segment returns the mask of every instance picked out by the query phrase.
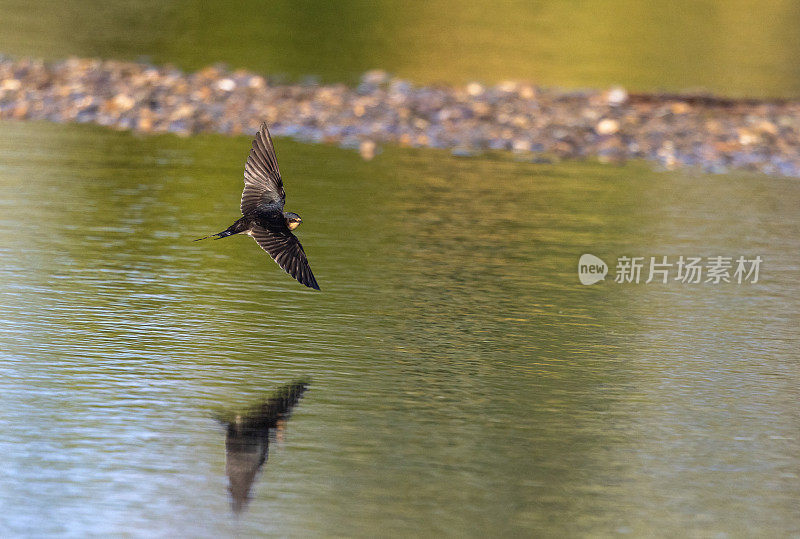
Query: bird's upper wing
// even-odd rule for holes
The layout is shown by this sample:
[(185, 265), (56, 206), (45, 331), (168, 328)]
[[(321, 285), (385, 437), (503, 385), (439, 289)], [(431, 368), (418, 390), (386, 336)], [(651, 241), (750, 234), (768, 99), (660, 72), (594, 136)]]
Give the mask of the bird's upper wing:
[(245, 215), (255, 210), (259, 205), (263, 205), (283, 207), (285, 200), (285, 194), (271, 137), (264, 122), (253, 140), (252, 147), (245, 166), (244, 177), (245, 186), (242, 194), (241, 205), (241, 211)]
[(256, 225), (250, 230), (250, 234), (256, 241), (278, 264), (285, 271), (303, 285), (317, 290), (321, 290), (311, 270), (305, 253), (298, 239), (287, 227), (270, 229)]

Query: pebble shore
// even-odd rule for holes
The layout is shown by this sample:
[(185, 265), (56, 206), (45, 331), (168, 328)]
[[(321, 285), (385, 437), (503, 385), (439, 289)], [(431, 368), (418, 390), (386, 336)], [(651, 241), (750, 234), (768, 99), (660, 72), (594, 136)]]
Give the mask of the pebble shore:
[(312, 81), (295, 84), (279, 83), (251, 72), (214, 66), (190, 74), (171, 67), (97, 59), (70, 59), (56, 63), (0, 57), (0, 119), (90, 123), (145, 133), (174, 133), (184, 135), (205, 132), (252, 134), (266, 120), (273, 134), (305, 141), (331, 143), (358, 150), (365, 159), (371, 159), (381, 144), (450, 149), (454, 155), (469, 156), (487, 150), (508, 150), (534, 162), (567, 159), (593, 159), (617, 163), (632, 159), (650, 160), (667, 169), (688, 166), (715, 173), (743, 170), (800, 178), (800, 102), (730, 99), (701, 95), (634, 94), (618, 87), (605, 90), (564, 91), (511, 81), (489, 86), (475, 82), (462, 86), (418, 86), (380, 71), (366, 72), (356, 88), (341, 84), (323, 85)]

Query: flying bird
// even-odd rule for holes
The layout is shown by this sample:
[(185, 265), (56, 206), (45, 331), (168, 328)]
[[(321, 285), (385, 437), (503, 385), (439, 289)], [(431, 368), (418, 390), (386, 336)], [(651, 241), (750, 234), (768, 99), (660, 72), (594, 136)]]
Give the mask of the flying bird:
[(240, 208), (243, 216), (224, 231), (196, 240), (198, 241), (210, 238), (220, 239), (237, 234), (246, 234), (251, 236), (275, 261), (286, 272), (303, 285), (317, 290), (321, 290), (310, 268), (304, 249), (293, 232), (303, 221), (298, 214), (284, 211), (285, 194), (272, 140), (265, 122), (255, 137), (245, 166), (244, 177), (244, 189), (242, 195)]

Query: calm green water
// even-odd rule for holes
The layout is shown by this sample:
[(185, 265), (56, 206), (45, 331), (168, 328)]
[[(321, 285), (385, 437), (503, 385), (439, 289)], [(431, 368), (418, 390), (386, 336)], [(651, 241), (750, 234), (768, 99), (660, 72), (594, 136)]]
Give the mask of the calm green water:
[[(533, 536), (543, 535), (782, 536), (800, 533), (798, 329), (800, 325), (800, 183), (788, 179), (660, 173), (635, 164), (620, 168), (587, 163), (548, 165), (515, 162), (509, 155), (460, 160), (445, 153), (387, 148), (370, 163), (343, 149), (277, 140), (289, 203), (305, 219), (299, 233), (324, 292), (310, 292), (286, 276), (248, 237), (193, 244), (193, 238), (219, 231), (237, 217), (248, 138), (139, 136), (91, 127), (4, 122), (0, 124), (0, 453), (0, 536)], [(661, 2), (632, 0), (512, 2), (492, 6), (448, 1), (392, 3), (252, 2), (78, 2), (0, 0), (0, 53), (53, 58), (75, 55), (171, 62), (189, 70), (220, 61), (270, 74), (350, 82), (366, 69), (381, 67), (417, 82), (522, 79), (563, 86), (624, 86), (648, 90), (704, 87), (723, 94), (798, 96), (799, 11), (795, 2)], [(246, 512), (234, 518), (227, 491), (225, 429), (213, 418), (254, 408), (285, 382), (311, 379), (280, 441), (274, 441)], [(757, 284), (578, 284), (577, 258), (588, 251), (613, 264), (618, 256), (762, 256), (761, 278)]]
[[(793, 180), (758, 177), (694, 176), (588, 164), (538, 165), (498, 159), (459, 159), (431, 151), (389, 149), (367, 164), (350, 151), (277, 140), (290, 208), (305, 218), (299, 232), (323, 292), (311, 293), (282, 273), (249, 237), (193, 244), (192, 239), (221, 229), (236, 217), (247, 138), (138, 136), (98, 128), (3, 122), (0, 126), (0, 451), (0, 527), (4, 535), (363, 536), (389, 535), (510, 536), (617, 533), (708, 536), (787, 535), (800, 533), (798, 317), (797, 281), (800, 267), (800, 184)], [(250, 506), (238, 519), (231, 515), (225, 475), (225, 431), (213, 418), (222, 410), (245, 409), (285, 382), (306, 377), (312, 381), (253, 488)], [(586, 251), (612, 261), (619, 255), (761, 255), (764, 261), (758, 284), (580, 284), (576, 259)]]
[(730, 95), (797, 97), (800, 93), (800, 4), (793, 0), (725, 0), (606, 0), (589, 2), (574, 0), (505, 0), (498, 2), (451, 0), (359, 0), (333, 3), (317, 0), (231, 1), (173, 0), (84, 0), (69, 3), (60, 0), (0, 0), (0, 53), (60, 59), (68, 55), (150, 60), (195, 69), (217, 62), (297, 79), (308, 75), (326, 80), (352, 82), (367, 69), (382, 68), (419, 83), (526, 79), (548, 86), (601, 87), (618, 84), (641, 91), (703, 89)]

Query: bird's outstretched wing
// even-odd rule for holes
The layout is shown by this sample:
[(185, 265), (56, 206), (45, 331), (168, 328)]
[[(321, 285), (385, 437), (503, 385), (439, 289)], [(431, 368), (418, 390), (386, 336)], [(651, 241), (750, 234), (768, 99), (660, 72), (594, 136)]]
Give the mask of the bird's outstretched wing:
[(255, 224), (250, 231), (250, 235), (254, 238), (261, 248), (265, 250), (278, 264), (285, 271), (303, 285), (317, 290), (321, 290), (311, 270), (305, 253), (298, 239), (286, 228), (282, 230), (270, 230)]
[(282, 208), (285, 201), (285, 195), (272, 140), (267, 127), (264, 122), (253, 140), (252, 147), (245, 166), (244, 177), (245, 186), (242, 194), (241, 205), (241, 210), (244, 215), (251, 213), (261, 205)]

